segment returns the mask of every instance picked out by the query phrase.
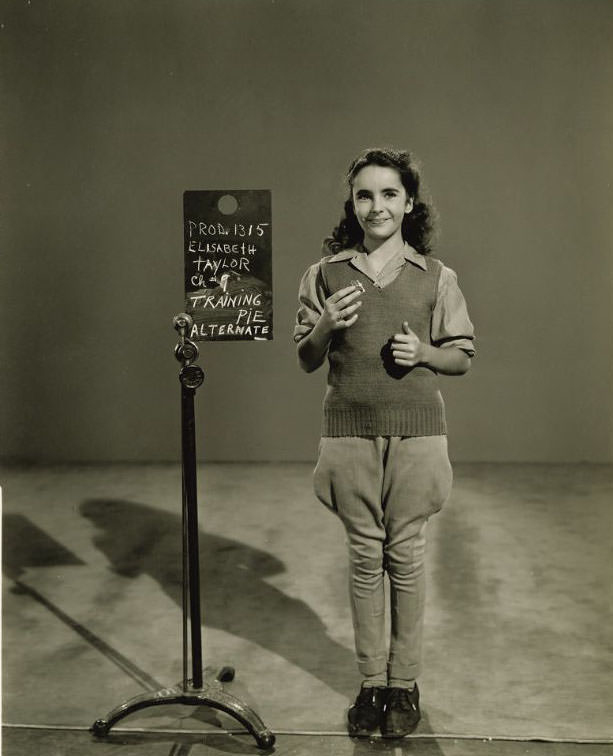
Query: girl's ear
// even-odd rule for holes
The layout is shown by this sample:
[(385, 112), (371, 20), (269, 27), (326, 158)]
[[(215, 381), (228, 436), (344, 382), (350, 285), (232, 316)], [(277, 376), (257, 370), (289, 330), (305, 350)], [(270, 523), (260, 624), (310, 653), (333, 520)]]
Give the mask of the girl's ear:
[(408, 197), (405, 208), (405, 214), (409, 214), (412, 210), (414, 205), (414, 201), (412, 197)]

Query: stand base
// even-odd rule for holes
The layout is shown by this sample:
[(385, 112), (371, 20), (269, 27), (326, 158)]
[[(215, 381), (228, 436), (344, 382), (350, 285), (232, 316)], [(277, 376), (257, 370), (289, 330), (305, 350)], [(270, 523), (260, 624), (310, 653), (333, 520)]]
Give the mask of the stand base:
[(182, 682), (171, 688), (165, 688), (152, 693), (141, 694), (114, 708), (105, 719), (97, 719), (90, 729), (95, 736), (104, 737), (117, 722), (130, 714), (147, 707), (172, 704), (180, 704), (192, 706), (207, 706), (221, 711), (233, 717), (243, 725), (255, 739), (259, 748), (271, 749), (275, 742), (275, 737), (253, 710), (234, 696), (224, 691), (222, 683), (231, 681), (234, 677), (234, 670), (230, 667), (224, 667), (213, 681), (203, 683), (202, 688), (194, 688), (190, 679), (185, 686)]

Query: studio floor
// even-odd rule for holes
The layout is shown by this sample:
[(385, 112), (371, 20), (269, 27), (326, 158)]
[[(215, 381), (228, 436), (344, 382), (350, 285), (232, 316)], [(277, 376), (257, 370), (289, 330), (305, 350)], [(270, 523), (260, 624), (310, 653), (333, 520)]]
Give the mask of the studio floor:
[[(225, 689), (253, 708), (277, 737), (274, 753), (297, 756), (383, 752), (429, 756), (552, 756), (613, 754), (613, 557), (613, 467), (596, 465), (456, 465), (453, 498), (429, 525), (424, 673), (420, 679), (423, 719), (414, 734), (401, 741), (352, 740), (345, 734), (345, 713), (360, 684), (354, 662), (344, 537), (340, 523), (313, 497), (309, 464), (208, 464), (199, 466), (200, 528), (204, 664), (212, 670), (230, 663), (237, 676)], [(136, 695), (175, 685), (182, 680), (181, 478), (179, 465), (8, 467), (3, 470), (3, 756), (188, 756), (259, 753), (254, 740), (226, 715), (208, 709), (176, 705), (146, 709), (121, 720), (104, 739), (93, 738), (88, 728), (112, 709)]]

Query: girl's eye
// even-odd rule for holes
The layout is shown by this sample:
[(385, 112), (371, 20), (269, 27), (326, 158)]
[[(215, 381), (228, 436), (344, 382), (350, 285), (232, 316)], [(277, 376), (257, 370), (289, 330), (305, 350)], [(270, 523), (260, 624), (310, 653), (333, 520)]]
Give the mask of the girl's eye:
[(392, 199), (396, 197), (398, 193), (394, 192), (388, 192), (384, 194), (386, 197)]

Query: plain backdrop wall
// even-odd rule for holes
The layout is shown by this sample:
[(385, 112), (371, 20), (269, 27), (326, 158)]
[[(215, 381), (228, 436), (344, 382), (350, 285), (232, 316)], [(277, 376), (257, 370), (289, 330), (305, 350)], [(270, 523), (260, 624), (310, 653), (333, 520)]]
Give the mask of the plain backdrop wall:
[(273, 196), (275, 335), (274, 342), (202, 344), (200, 363), (208, 375), (197, 396), (200, 456), (213, 460), (313, 460), (316, 451), (325, 374), (303, 375), (297, 367), (291, 334), (300, 275), (320, 255), (320, 242), (338, 219), (344, 195), (342, 175), (350, 159), (363, 147), (387, 144), (413, 149), (443, 222), (436, 254), (457, 272), (477, 329), (479, 353), (468, 376), (441, 379), (448, 410), (453, 460), (611, 462), (612, 167), (613, 4), (605, 0), (51, 0), (5, 0), (1, 13), (3, 87), (1, 451), (4, 459), (37, 461), (174, 460), (179, 457), (179, 388), (171, 317), (183, 308), (181, 197), (186, 188), (268, 188)]

